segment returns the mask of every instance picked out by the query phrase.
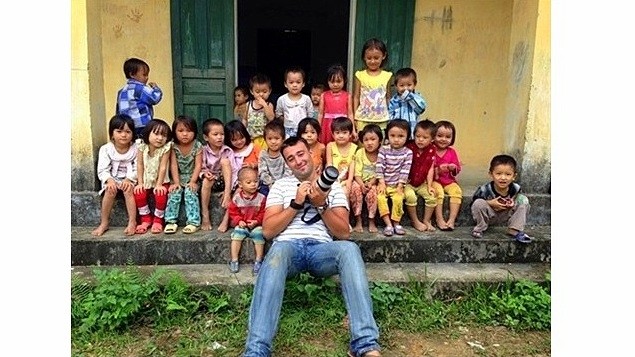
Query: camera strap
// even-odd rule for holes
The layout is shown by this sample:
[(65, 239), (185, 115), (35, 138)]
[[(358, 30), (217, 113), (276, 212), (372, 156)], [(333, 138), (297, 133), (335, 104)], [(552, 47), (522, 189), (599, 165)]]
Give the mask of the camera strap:
[[(301, 219), (305, 224), (310, 225), (311, 225), (321, 220), (322, 218), (321, 216), (313, 206), (309, 205), (305, 205), (303, 215), (302, 213)], [(306, 218), (307, 214), (311, 209), (312, 208), (314, 208), (315, 214), (314, 216), (307, 220)]]

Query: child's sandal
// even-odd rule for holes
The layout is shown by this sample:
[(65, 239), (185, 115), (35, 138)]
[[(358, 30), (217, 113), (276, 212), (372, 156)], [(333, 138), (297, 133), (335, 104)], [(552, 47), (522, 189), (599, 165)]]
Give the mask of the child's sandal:
[(479, 231), (473, 230), (471, 234), (473, 236), (471, 237), (477, 238), (481, 238), (483, 237), (483, 233)]
[(394, 228), (392, 226), (388, 226), (383, 229), (383, 234), (386, 236), (393, 236), (394, 232)]

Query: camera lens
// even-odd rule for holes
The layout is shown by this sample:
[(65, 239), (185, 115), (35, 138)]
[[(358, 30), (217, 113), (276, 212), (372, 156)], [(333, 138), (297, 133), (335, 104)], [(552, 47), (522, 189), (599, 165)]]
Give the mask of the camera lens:
[(339, 175), (339, 171), (333, 165), (325, 167), (317, 181), (317, 185), (319, 186), (322, 191), (328, 191)]

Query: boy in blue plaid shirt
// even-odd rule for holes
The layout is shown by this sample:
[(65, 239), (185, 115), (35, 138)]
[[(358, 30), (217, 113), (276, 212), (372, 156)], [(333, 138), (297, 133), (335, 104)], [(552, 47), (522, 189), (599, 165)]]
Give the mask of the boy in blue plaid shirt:
[(134, 120), (136, 137), (140, 137), (141, 133), (149, 121), (153, 119), (153, 106), (159, 103), (162, 98), (162, 92), (155, 82), (148, 82), (148, 78), (150, 69), (148, 64), (142, 60), (137, 58), (130, 58), (124, 62), (123, 68), (127, 81), (126, 85), (118, 91), (116, 110), (117, 114), (125, 114), (129, 116)]

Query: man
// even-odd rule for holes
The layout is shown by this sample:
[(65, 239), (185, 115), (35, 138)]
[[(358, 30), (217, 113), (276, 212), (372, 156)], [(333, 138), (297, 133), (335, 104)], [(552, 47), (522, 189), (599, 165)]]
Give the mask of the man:
[(348, 202), (339, 183), (335, 182), (327, 192), (322, 191), (316, 183), (317, 178), (308, 145), (304, 139), (299, 137), (290, 137), (283, 143), (281, 152), (293, 175), (276, 181), (271, 187), (267, 200), (263, 223), (263, 234), (266, 239), (275, 239), (266, 256), (256, 281), (249, 317), (249, 329), (244, 357), (261, 356), (270, 356), (274, 337), (277, 331), (286, 279), (306, 271), (317, 277), (326, 277), (339, 274), (343, 295), (349, 314), (351, 338), (349, 356), (362, 357), (381, 357), (378, 341), (378, 328), (373, 317), (372, 304), (364, 265), (358, 245), (350, 241)]

